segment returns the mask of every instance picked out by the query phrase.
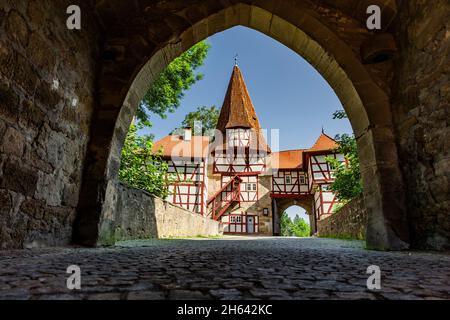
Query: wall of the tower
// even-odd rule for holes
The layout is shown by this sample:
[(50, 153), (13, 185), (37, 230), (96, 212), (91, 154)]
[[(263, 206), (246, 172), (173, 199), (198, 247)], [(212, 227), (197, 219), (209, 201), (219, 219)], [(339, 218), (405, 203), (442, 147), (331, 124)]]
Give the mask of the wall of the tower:
[(238, 128), (236, 129), (227, 129), (226, 132), (226, 142), (228, 147), (248, 147), (250, 144), (251, 139), (252, 135), (252, 129)]
[[(265, 174), (260, 174), (256, 175), (245, 175), (241, 176), (242, 182), (240, 186), (241, 194), (241, 202), (230, 208), (225, 215), (221, 217), (221, 221), (224, 226), (224, 232), (229, 234), (262, 235), (270, 236), (273, 235), (272, 222), (272, 206), (270, 194), (271, 190), (271, 175)], [(212, 163), (208, 168), (208, 197), (211, 198), (234, 176), (232, 175), (214, 173)]]

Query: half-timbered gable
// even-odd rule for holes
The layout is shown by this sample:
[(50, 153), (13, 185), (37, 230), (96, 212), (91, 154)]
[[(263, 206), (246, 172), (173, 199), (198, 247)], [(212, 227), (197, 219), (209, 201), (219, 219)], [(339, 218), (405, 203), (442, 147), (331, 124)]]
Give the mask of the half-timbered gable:
[(314, 209), (315, 219), (320, 220), (325, 218), (332, 214), (339, 203), (335, 195), (329, 188), (330, 184), (334, 182), (334, 168), (327, 162), (326, 158), (331, 157), (345, 163), (345, 156), (334, 151), (338, 148), (337, 142), (326, 134), (322, 133), (313, 146), (313, 147), (303, 152), (303, 161), (307, 167), (309, 192), (314, 195)]
[(154, 150), (162, 153), (163, 159), (167, 161), (168, 165), (168, 171), (170, 184), (168, 186), (169, 192), (168, 201), (174, 204), (191, 211), (202, 214), (206, 214), (207, 198), (207, 166), (209, 137), (193, 136), (190, 128), (186, 128), (183, 135), (174, 135), (168, 136), (155, 143)]
[(274, 198), (279, 198), (288, 197), (297, 198), (301, 196), (309, 194), (308, 183), (308, 176), (303, 170), (302, 155), (304, 150), (288, 150), (290, 151), (285, 151), (273, 153), (271, 161), (272, 175), (272, 187), (271, 196)]
[(168, 172), (175, 181), (168, 186), (169, 190), (169, 201), (186, 209), (191, 211), (204, 214), (207, 200), (206, 188), (207, 184), (206, 167), (206, 162), (203, 158), (196, 160), (186, 160), (168, 161)]
[(313, 147), (304, 151), (302, 155), (303, 161), (307, 169), (309, 184), (309, 191), (312, 192), (314, 185), (321, 184), (328, 184), (333, 182), (334, 178), (333, 174), (334, 170), (325, 158), (332, 157), (341, 161), (344, 162), (345, 160), (344, 156), (336, 152), (338, 145), (335, 140), (323, 133), (322, 133), (317, 140)]
[(314, 209), (317, 220), (321, 220), (330, 216), (334, 211), (339, 204), (339, 202), (333, 192), (329, 190), (329, 184), (319, 184), (314, 191)]
[(312, 183), (329, 183), (335, 180), (333, 175), (334, 169), (331, 167), (330, 163), (327, 162), (326, 158), (330, 157), (338, 160), (341, 162), (345, 162), (344, 155), (335, 153), (331, 153), (327, 154), (311, 154), (309, 157), (309, 161), (308, 165), (310, 169), (309, 174)]

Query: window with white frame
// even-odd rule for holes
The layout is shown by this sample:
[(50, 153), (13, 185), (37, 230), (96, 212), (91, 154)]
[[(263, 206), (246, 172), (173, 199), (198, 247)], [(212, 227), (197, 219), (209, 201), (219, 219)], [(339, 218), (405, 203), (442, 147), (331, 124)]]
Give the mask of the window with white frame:
[(292, 177), (290, 175), (286, 175), (285, 178), (285, 184), (289, 184), (288, 185), (292, 183)]
[(244, 183), (243, 186), (243, 190), (241, 191), (257, 191), (257, 184), (255, 183)]
[(299, 178), (300, 185), (301, 184), (306, 184), (306, 180), (304, 175), (301, 175)]

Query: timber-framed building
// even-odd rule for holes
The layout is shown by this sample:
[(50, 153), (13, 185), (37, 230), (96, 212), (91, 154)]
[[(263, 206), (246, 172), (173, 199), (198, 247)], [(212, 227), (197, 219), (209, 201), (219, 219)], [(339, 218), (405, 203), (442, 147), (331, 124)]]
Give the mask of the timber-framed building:
[(256, 235), (280, 235), (280, 214), (291, 205), (298, 205), (304, 208), (309, 215), (312, 234), (316, 229), (317, 222), (331, 215), (339, 202), (329, 187), (334, 180), (333, 169), (325, 158), (331, 156), (345, 163), (345, 156), (336, 152), (337, 144), (335, 140), (322, 132), (311, 148), (273, 152), (266, 141), (252, 102), (239, 67), (236, 65), (233, 70), (219, 118), (214, 138), (203, 136), (193, 136), (191, 128), (185, 128), (183, 134), (167, 136), (154, 144), (154, 149), (162, 152), (164, 158), (169, 164), (169, 172), (175, 181), (170, 184), (168, 201), (189, 210), (222, 222), (225, 234)]

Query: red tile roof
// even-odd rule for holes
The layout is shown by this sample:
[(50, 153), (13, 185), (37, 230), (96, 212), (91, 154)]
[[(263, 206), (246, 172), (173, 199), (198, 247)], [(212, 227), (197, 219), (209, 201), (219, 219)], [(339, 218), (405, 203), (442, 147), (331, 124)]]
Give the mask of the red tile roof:
[(263, 136), (261, 127), (248, 91), (241, 72), (238, 66), (234, 66), (232, 74), (218, 120), (217, 129), (221, 131), (225, 138), (226, 135), (226, 129), (237, 128), (250, 128), (256, 131), (257, 140), (253, 146), (259, 150), (267, 151), (271, 152)]
[(334, 139), (323, 133), (322, 133), (316, 141), (314, 145), (309, 149), (302, 149), (276, 152), (272, 154), (272, 161), (271, 159), (273, 169), (290, 169), (294, 170), (299, 169), (303, 169), (303, 164), (305, 160), (305, 156), (309, 153), (322, 152), (326, 152), (331, 151), (337, 148), (338, 146), (337, 142)]
[(271, 163), (273, 169), (303, 169), (303, 164), (302, 157), (304, 150), (293, 150), (277, 152), (272, 153)]
[(217, 129), (223, 131), (226, 129), (239, 127), (246, 128), (260, 128), (259, 122), (257, 118), (256, 113), (246, 86), (241, 72), (238, 66), (235, 66), (231, 77), (218, 122)]
[(312, 152), (329, 151), (333, 150), (339, 147), (338, 143), (335, 140), (324, 133), (322, 133), (319, 137), (315, 143), (311, 148), (306, 151), (308, 152)]
[(191, 158), (207, 158), (208, 156), (209, 137), (201, 136), (192, 136), (192, 141), (185, 141), (182, 136), (176, 135), (169, 135), (158, 141), (154, 143), (153, 152), (158, 152), (162, 149), (164, 158), (172, 158), (176, 157)]

